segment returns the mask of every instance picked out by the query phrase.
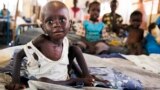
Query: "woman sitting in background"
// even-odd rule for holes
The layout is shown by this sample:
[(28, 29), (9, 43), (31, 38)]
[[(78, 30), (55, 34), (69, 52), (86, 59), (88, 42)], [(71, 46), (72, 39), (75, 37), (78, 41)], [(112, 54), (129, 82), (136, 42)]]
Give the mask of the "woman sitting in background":
[(158, 37), (159, 39), (160, 37), (158, 26), (157, 27), (156, 23), (151, 23), (148, 28), (149, 32), (145, 38), (146, 44), (145, 42), (145, 47), (146, 51), (148, 54), (155, 53), (160, 54), (160, 39), (158, 41)]

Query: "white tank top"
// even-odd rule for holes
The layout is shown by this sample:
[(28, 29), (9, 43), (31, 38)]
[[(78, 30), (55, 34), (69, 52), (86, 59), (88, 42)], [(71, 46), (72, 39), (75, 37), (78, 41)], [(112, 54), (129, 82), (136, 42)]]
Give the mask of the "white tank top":
[[(68, 70), (67, 66), (69, 63), (68, 57), (68, 53), (69, 43), (67, 38), (65, 37), (63, 41), (63, 49), (62, 54), (60, 59), (56, 61), (51, 60), (46, 57), (33, 45), (32, 41), (27, 44), (24, 46), (24, 50), (26, 54), (28, 62), (27, 60), (27, 68), (29, 76), (29, 77), (33, 76), (37, 78), (38, 80), (41, 77), (45, 77), (51, 79), (55, 81), (66, 80), (68, 76)], [(33, 54), (36, 54), (38, 56), (38, 60), (34, 58)]]

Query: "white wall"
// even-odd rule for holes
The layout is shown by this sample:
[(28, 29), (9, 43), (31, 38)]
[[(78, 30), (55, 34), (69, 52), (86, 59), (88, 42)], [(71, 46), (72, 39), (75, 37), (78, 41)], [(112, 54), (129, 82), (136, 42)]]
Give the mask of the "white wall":
[[(124, 20), (124, 23), (128, 23), (129, 17), (132, 11), (136, 9), (137, 9), (137, 4), (138, 0), (117, 0), (119, 1), (119, 5), (117, 11), (117, 13), (121, 14)], [(23, 13), (22, 14), (28, 17), (30, 17), (32, 10), (31, 6), (35, 3), (31, 2), (36, 0), (19, 0), (19, 11)], [(0, 0), (0, 9), (4, 8), (3, 7), (3, 2), (6, 6), (6, 8), (8, 8), (11, 13), (11, 15), (15, 15), (16, 6), (17, 2), (17, 0)], [(103, 16), (104, 13), (106, 13), (110, 12), (110, 5), (109, 5), (111, 0), (97, 0), (101, 2), (102, 2), (101, 5), (101, 11), (100, 16)], [(144, 3), (145, 7), (145, 11), (147, 14), (148, 17), (151, 12), (151, 8), (152, 0), (147, 0), (149, 1)], [(154, 3), (152, 14), (157, 14), (158, 5), (158, 1), (160, 0), (153, 0), (153, 5)], [(64, 2), (69, 8), (73, 6), (73, 0), (58, 0)], [(80, 8), (84, 8), (85, 6), (85, 2), (88, 0), (78, 0), (78, 5)], [(38, 4), (42, 6), (46, 4), (48, 2), (46, 1), (50, 1), (52, 0), (38, 0)], [(95, 0), (89, 0), (91, 2)], [(133, 4), (134, 2), (135, 4)]]

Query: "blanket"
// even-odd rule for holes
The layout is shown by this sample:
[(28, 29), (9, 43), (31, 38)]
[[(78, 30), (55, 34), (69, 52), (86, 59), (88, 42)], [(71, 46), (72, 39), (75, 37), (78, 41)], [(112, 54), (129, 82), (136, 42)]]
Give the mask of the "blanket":
[[(160, 80), (160, 75), (156, 73), (150, 71), (146, 69), (144, 69), (138, 66), (139, 65), (132, 61), (130, 61), (132, 60), (128, 58), (129, 60), (124, 59), (120, 58), (102, 58), (95, 56), (87, 54), (84, 53), (84, 56), (86, 60), (88, 67), (109, 67), (113, 68), (118, 71), (137, 80), (141, 81), (143, 86), (144, 86), (144, 88), (149, 90), (160, 89), (160, 84), (159, 86)], [(12, 58), (14, 50), (19, 49), (23, 48), (21, 47), (23, 46), (19, 46), (17, 47), (8, 48), (6, 49), (0, 50), (0, 65), (3, 65), (4, 66), (2, 62), (1, 61), (10, 62), (8, 61)], [(152, 55), (148, 57), (150, 57), (154, 58), (154, 59), (150, 59), (150, 60), (154, 60), (156, 61), (153, 62), (156, 63), (154, 64), (159, 63), (158, 59), (157, 58), (159, 58), (159, 56), (155, 57), (156, 56)], [(6, 60), (2, 60), (3, 58), (3, 56), (6, 56), (7, 57)], [(92, 90), (93, 89), (86, 89), (88, 90)], [(148, 65), (148, 63), (146, 63), (144, 64)], [(156, 68), (151, 68), (154, 69), (158, 69)], [(98, 90), (99, 89), (95, 89), (93, 90)], [(147, 58), (147, 56), (144, 57)], [(139, 57), (138, 55), (137, 57)], [(2, 90), (4, 89), (2, 89), (0, 88)], [(4, 55), (5, 54), (7, 55)]]
[(27, 90), (34, 90), (41, 89), (46, 90), (47, 87), (47, 90), (115, 90), (113, 89), (103, 88), (95, 87), (91, 87), (77, 88), (68, 87), (60, 85), (53, 84), (42, 82), (30, 80), (29, 83), (30, 88), (24, 89)]
[(4, 49), (0, 50), (0, 67), (2, 67), (6, 66), (9, 62), (9, 59), (10, 61), (13, 57), (14, 52), (16, 52), (16, 50), (22, 49), (22, 48), (21, 44), (20, 46), (17, 46)]
[(132, 62), (138, 66), (142, 68), (150, 71), (154, 73), (160, 74), (160, 54), (150, 54), (149, 56), (145, 55), (126, 55), (122, 54), (122, 56), (126, 58), (128, 60)]
[(84, 56), (87, 62), (87, 65), (90, 67), (111, 67), (118, 71), (120, 71), (122, 73), (135, 79), (141, 81), (142, 84), (145, 90), (146, 89), (151, 90), (160, 89), (160, 84), (159, 86), (160, 80), (160, 75), (147, 70), (143, 69), (140, 67), (139, 67), (134, 63), (128, 60), (120, 58), (102, 58), (95, 56), (87, 54), (84, 54)]

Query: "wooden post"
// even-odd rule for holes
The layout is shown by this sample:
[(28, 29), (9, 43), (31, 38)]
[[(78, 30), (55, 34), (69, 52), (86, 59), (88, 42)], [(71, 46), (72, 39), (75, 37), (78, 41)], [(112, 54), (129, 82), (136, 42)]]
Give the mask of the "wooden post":
[(139, 0), (138, 5), (139, 10), (141, 11), (143, 15), (142, 19), (141, 28), (145, 30), (147, 29), (147, 16), (145, 10), (145, 8), (143, 2), (145, 0)]
[(154, 0), (152, 0), (151, 11), (150, 17), (149, 20), (149, 26), (152, 20), (152, 17), (153, 5)]
[(17, 17), (19, 14), (18, 8), (19, 4), (19, 0), (17, 0), (16, 9), (15, 16), (14, 25), (12, 38), (13, 42), (15, 40), (16, 32), (16, 25)]

